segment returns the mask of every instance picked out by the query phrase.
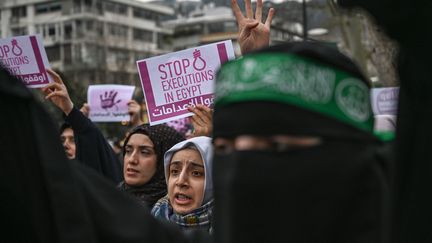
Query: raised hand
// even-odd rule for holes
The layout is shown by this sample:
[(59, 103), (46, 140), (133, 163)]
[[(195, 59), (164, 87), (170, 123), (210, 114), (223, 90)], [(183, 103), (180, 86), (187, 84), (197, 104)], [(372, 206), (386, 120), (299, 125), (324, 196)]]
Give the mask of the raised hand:
[(129, 121), (132, 127), (134, 127), (144, 123), (141, 117), (141, 107), (139, 103), (138, 102), (134, 100), (131, 100), (127, 102), (128, 108), (128, 112), (130, 116), (130, 121)]
[(85, 115), (83, 116), (89, 117), (90, 110), (90, 106), (86, 103), (84, 103), (80, 109), (80, 111)]
[(193, 126), (194, 130), (193, 129), (192, 137), (201, 136), (211, 136), (213, 127), (212, 122), (213, 111), (208, 107), (204, 105), (200, 104), (199, 104), (194, 107), (192, 106), (187, 109), (195, 114), (191, 118), (190, 116), (190, 121)]
[(246, 16), (244, 16), (236, 0), (231, 0), (231, 6), (235, 17), (237, 21), (239, 30), (238, 39), (242, 54), (245, 54), (251, 51), (261, 48), (269, 46), (270, 38), (270, 30), (271, 24), (275, 10), (272, 8), (269, 10), (267, 18), (265, 22), (266, 23), (262, 23), (262, 12), (263, 4), (262, 0), (257, 0), (257, 4), (255, 14), (255, 18), (254, 16), (251, 4), (251, 0), (245, 0), (245, 4)]
[(50, 83), (41, 90), (46, 94), (45, 99), (49, 99), (67, 115), (71, 112), (74, 105), (73, 104), (70, 98), (66, 87), (63, 82), (61, 78), (57, 73), (50, 69), (47, 69), (47, 72), (50, 74), (54, 81), (54, 83)]

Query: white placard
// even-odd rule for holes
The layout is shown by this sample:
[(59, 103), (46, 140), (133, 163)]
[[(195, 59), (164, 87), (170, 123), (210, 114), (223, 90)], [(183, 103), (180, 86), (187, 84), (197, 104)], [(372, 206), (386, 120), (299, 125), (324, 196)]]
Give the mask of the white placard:
[(137, 61), (138, 68), (146, 102), (150, 125), (154, 125), (193, 115), (187, 109), (188, 106), (199, 104), (203, 104), (210, 107), (213, 103), (214, 81), (218, 68), (225, 62), (235, 58), (234, 52), (231, 40), (211, 44), (197, 47), (181, 51)]
[(130, 117), (128, 113), (128, 101), (132, 99), (133, 94), (135, 87), (126, 85), (89, 85), (87, 99), (90, 109), (89, 117), (92, 121), (97, 122), (110, 122), (129, 121)]
[(27, 36), (18, 36), (4, 39), (0, 39), (0, 64), (11, 73), (21, 79), (27, 87), (32, 88), (44, 87), (52, 81), (51, 77), (47, 74), (46, 69), (50, 67), (46, 53), (40, 35), (29, 35)]

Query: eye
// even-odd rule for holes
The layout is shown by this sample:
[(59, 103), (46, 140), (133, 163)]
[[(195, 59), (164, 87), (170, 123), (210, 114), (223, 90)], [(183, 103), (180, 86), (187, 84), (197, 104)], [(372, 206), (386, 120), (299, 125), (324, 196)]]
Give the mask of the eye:
[(170, 175), (173, 175), (174, 176), (179, 174), (179, 170), (175, 168), (172, 168), (170, 171)]
[(125, 148), (125, 153), (128, 154), (130, 154), (132, 152), (132, 148), (128, 147)]
[(198, 171), (199, 170), (195, 170), (193, 171), (192, 172), (192, 176), (196, 177), (200, 177), (204, 175), (204, 172)]
[(148, 149), (142, 149), (141, 152), (143, 155), (151, 155), (152, 153), (152, 151)]

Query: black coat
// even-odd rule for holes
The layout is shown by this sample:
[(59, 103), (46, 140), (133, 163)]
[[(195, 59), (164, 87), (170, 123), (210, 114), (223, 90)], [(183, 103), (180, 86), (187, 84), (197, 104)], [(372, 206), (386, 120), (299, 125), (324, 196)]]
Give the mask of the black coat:
[(94, 171), (74, 161), (68, 161), (61, 146), (58, 132), (49, 116), (20, 81), (10, 76), (7, 72), (0, 68), (0, 109), (5, 115), (0, 116), (0, 189), (1, 193), (0, 208), (2, 231), (0, 242), (64, 243), (68, 242), (72, 243), (81, 242), (91, 243), (98, 242), (191, 242), (177, 229), (156, 220), (141, 206), (134, 200), (125, 194), (119, 191), (107, 180)]
[(67, 117), (66, 115), (65, 121), (71, 125), (74, 132), (76, 147), (76, 159), (86, 165), (113, 181), (113, 182), (118, 183), (123, 180), (122, 168), (117, 156), (115, 154), (103, 135), (97, 127), (75, 107), (74, 107)]

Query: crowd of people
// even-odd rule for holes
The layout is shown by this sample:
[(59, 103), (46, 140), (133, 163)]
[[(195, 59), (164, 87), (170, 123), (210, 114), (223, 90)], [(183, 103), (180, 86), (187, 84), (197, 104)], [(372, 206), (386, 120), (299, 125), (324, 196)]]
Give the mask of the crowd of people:
[[(0, 183), (5, 200), (1, 202), (0, 212), (8, 222), (4, 229), (6, 242), (213, 242), (221, 243), (242, 242), (398, 242), (409, 239), (410, 230), (403, 227), (396, 209), (408, 209), (395, 198), (402, 199), (400, 175), (395, 158), (394, 141), (384, 141), (374, 134), (374, 119), (369, 97), (370, 83), (353, 61), (333, 47), (316, 42), (294, 42), (269, 46), (270, 28), (275, 10), (271, 8), (263, 22), (263, 0), (257, 0), (255, 13), (250, 0), (245, 0), (245, 15), (235, 0), (230, 0), (239, 28), (239, 41), (243, 56), (222, 65), (216, 76), (214, 108), (198, 105), (190, 108), (193, 133), (185, 135), (167, 124), (150, 126), (143, 121), (139, 102), (132, 100), (128, 103), (132, 129), (125, 134), (119, 157), (102, 133), (88, 117), (88, 106), (76, 108), (60, 76), (52, 70), (47, 70), (54, 82), (43, 88), (45, 98), (57, 106), (64, 114), (65, 120), (60, 129), (55, 129), (46, 113), (20, 81), (1, 69), (0, 107), (6, 114), (14, 112), (7, 124), (2, 118), (2, 151)], [(427, 242), (428, 236), (422, 231), (422, 240), (412, 242)]]

